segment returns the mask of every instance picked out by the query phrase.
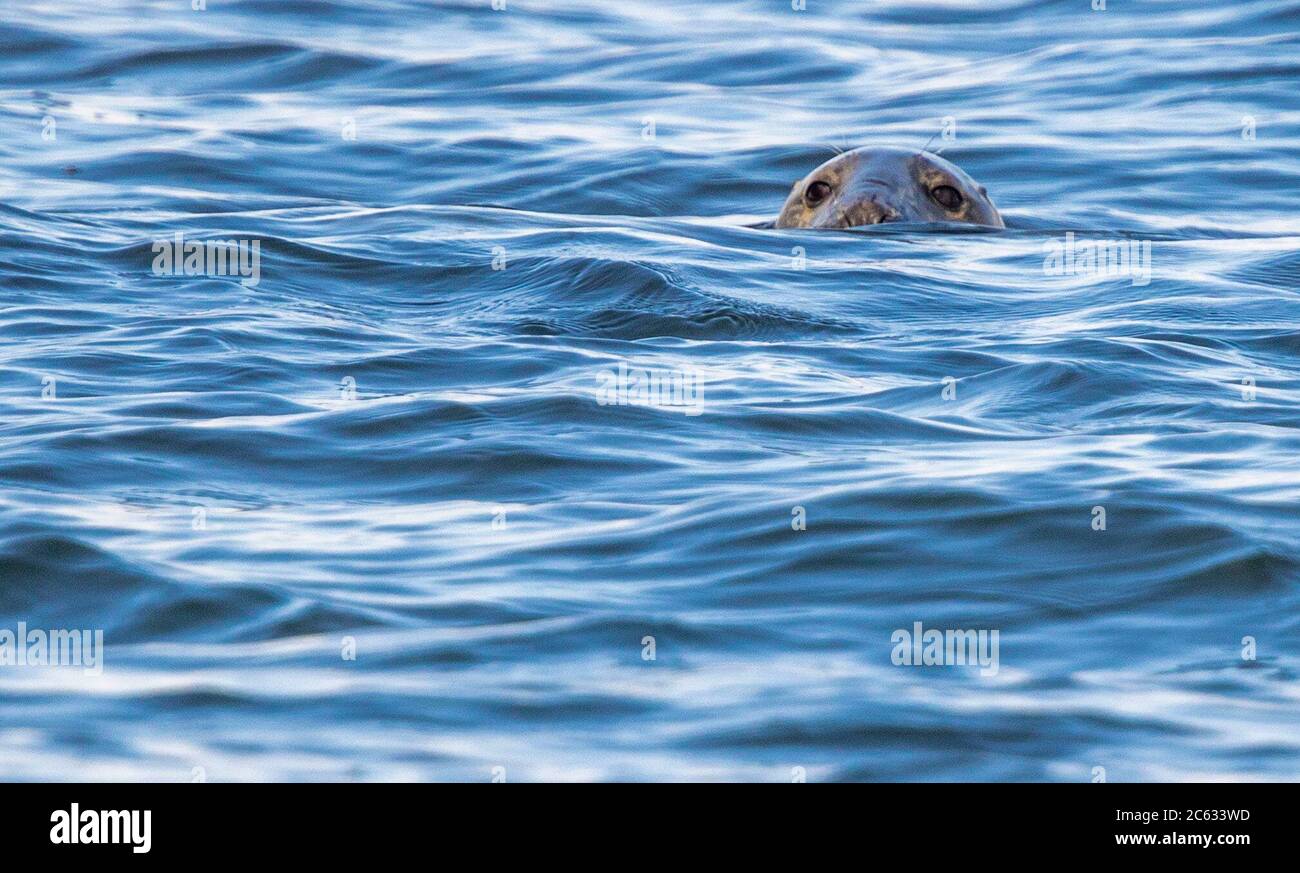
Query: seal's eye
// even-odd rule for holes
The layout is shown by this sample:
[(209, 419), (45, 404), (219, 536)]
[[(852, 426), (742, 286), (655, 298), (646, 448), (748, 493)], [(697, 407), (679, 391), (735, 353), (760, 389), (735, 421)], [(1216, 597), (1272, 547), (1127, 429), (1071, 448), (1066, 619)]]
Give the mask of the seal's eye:
[(805, 190), (804, 195), (804, 202), (810, 207), (815, 207), (825, 201), (830, 195), (832, 191), (831, 185), (824, 181), (818, 180), (809, 184)]
[(962, 204), (963, 200), (962, 194), (955, 188), (947, 185), (942, 185), (934, 188), (930, 193), (933, 199), (948, 210), (954, 210)]

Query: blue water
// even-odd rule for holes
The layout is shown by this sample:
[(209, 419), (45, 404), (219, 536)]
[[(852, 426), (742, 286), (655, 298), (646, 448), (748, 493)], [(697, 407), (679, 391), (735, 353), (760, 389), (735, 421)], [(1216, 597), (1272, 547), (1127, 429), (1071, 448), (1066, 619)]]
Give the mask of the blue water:
[[(114, 780), (1095, 780), (1300, 779), (1300, 6), (1281, 2), (978, 2), (727, 2), (479, 0), (218, 0), (88, 4), (4, 0), (0, 31), (0, 628), (102, 629), (104, 669), (0, 665), (0, 778)], [(974, 233), (910, 227), (824, 232), (764, 230), (795, 181), (838, 150), (873, 143), (921, 148), (927, 142), (987, 186), (1009, 229)], [(896, 666), (891, 635), (914, 626), (999, 632), (999, 668)], [(154, 244), (175, 236), (259, 241), (260, 283), (222, 275), (154, 275)], [(1150, 276), (1053, 275), (1044, 258), (1068, 237), (1150, 245)], [(621, 367), (701, 379), (695, 407), (602, 404), (601, 383)]]

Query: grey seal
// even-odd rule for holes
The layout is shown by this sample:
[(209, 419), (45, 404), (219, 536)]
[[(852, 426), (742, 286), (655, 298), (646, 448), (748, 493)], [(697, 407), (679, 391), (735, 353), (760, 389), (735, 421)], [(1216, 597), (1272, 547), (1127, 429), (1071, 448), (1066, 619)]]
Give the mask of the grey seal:
[(843, 153), (822, 164), (794, 186), (773, 226), (777, 228), (844, 228), (892, 222), (939, 222), (962, 223), (1001, 228), (1006, 225), (984, 188), (954, 164), (933, 153), (886, 146), (867, 146)]

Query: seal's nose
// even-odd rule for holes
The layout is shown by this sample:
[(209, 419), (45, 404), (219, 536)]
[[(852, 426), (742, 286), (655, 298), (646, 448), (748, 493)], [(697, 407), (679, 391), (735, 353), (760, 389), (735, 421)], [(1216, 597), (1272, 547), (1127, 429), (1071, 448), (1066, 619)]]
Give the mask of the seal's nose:
[(898, 220), (900, 214), (897, 208), (890, 201), (889, 190), (871, 186), (856, 191), (847, 208), (843, 210), (840, 226), (845, 227), (863, 226), (884, 223)]

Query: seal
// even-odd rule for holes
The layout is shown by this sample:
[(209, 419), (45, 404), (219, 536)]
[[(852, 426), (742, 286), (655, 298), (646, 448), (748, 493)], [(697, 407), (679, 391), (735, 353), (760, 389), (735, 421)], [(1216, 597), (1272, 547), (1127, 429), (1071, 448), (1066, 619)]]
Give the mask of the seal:
[(1006, 225), (984, 188), (955, 165), (933, 153), (885, 146), (868, 146), (839, 154), (796, 183), (774, 224), (775, 228), (846, 228), (890, 222), (938, 222), (963, 223), (1000, 228)]

